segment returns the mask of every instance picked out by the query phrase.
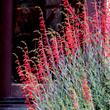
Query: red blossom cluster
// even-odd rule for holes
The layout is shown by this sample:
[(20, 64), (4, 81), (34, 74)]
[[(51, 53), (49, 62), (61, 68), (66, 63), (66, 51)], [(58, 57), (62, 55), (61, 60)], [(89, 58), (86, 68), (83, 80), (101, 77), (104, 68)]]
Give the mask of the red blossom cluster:
[(82, 90), (84, 99), (88, 102), (91, 102), (92, 100), (92, 98), (89, 86), (88, 87), (87, 79), (83, 79), (82, 82)]
[[(37, 60), (35, 63), (36, 67), (34, 67), (32, 68), (31, 62), (31, 58), (29, 58), (29, 53), (27, 47), (24, 48), (23, 59), (23, 67), (25, 68), (22, 68), (20, 63), (18, 59), (16, 60), (17, 68), (16, 68), (19, 75), (24, 84), (31, 84), (31, 86), (29, 85), (25, 86), (25, 94), (29, 94), (29, 98), (34, 99), (32, 91), (36, 91), (35, 92), (43, 101), (43, 97), (40, 95), (44, 93), (43, 92), (42, 88), (38, 87), (34, 87), (35, 85), (42, 84), (45, 88), (45, 84), (49, 83), (48, 82), (45, 78), (50, 77), (50, 74), (52, 70), (55, 74), (55, 69), (56, 69), (62, 73), (62, 72), (63, 71), (58, 69), (58, 65), (61, 60), (64, 60), (65, 62), (65, 57), (68, 57), (70, 54), (74, 56), (77, 50), (81, 47), (84, 50), (82, 51), (86, 51), (86, 44), (84, 44), (84, 42), (89, 43), (87, 42), (92, 43), (90, 35), (91, 33), (89, 29), (89, 24), (97, 31), (96, 27), (100, 27), (98, 25), (98, 15), (97, 8), (96, 11), (96, 16), (92, 19), (96, 22), (89, 22), (88, 19), (87, 10), (84, 10), (82, 14), (79, 15), (79, 17), (76, 16), (74, 10), (67, 0), (62, 0), (64, 10), (66, 11), (63, 25), (63, 34), (62, 36), (60, 32), (58, 33), (51, 29), (52, 30), (47, 30), (46, 28), (45, 21), (43, 17), (43, 14), (40, 8), (37, 9), (40, 11), (39, 18), (39, 26), (40, 36), (38, 39), (38, 46), (36, 50), (38, 54), (35, 56)], [(92, 102), (92, 98), (89, 86), (88, 85), (87, 80), (85, 77), (82, 81), (82, 90), (84, 99), (88, 102)], [(74, 107), (75, 105), (77, 109), (78, 107), (78, 101), (74, 102)], [(96, 35), (95, 38), (96, 42), (99, 42), (98, 35)], [(105, 23), (105, 19), (102, 19), (102, 23), (104, 27), (105, 26), (104, 23)], [(70, 57), (68, 64), (69, 62), (71, 65), (72, 60)], [(82, 19), (81, 22), (77, 20), (80, 18)], [(74, 99), (76, 98), (74, 97), (70, 97)], [(95, 8), (96, 8), (96, 4), (95, 3)], [(106, 35), (103, 33), (102, 33), (102, 34)], [(83, 24), (82, 22), (83, 20)], [(24, 69), (24, 73), (23, 71)]]
[(22, 80), (24, 79), (24, 74), (23, 74), (21, 65), (19, 61), (19, 60), (18, 58), (15, 62), (17, 65), (16, 69), (18, 74), (22, 79), (19, 80)]
[(24, 48), (24, 53), (23, 58), (24, 56), (23, 60), (24, 64), (23, 64), (26, 72), (29, 73), (31, 73), (30, 60), (27, 47)]
[[(54, 58), (54, 61), (57, 66), (60, 60), (60, 57), (59, 57), (58, 44), (57, 43), (58, 41), (57, 40), (56, 34), (52, 32), (50, 32), (50, 35), (48, 37), (49, 37), (49, 43), (50, 43), (50, 47), (52, 51), (53, 57)], [(50, 36), (50, 37), (49, 37)]]

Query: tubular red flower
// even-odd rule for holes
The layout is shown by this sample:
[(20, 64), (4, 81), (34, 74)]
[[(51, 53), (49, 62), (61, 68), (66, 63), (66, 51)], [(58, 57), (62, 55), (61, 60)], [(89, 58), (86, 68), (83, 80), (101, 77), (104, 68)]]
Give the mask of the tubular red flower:
[(22, 78), (19, 80), (24, 80), (25, 79), (24, 75), (22, 71), (23, 71), (19, 61), (19, 59), (18, 59), (14, 62), (17, 64), (17, 67), (16, 67), (18, 75)]
[(92, 100), (92, 98), (89, 86), (88, 87), (87, 81), (88, 80), (84, 79), (82, 81), (82, 90), (84, 99), (88, 102), (91, 102)]

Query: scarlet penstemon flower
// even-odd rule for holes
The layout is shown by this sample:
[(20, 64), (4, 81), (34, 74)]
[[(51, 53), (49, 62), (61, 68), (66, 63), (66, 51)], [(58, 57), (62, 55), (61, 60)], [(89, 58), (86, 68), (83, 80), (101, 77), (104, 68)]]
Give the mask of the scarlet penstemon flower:
[(66, 45), (67, 48), (70, 49), (71, 53), (73, 54), (74, 53), (73, 51), (74, 47), (73, 49), (74, 40), (73, 42), (73, 38), (72, 34), (73, 36), (71, 25), (69, 19), (69, 15), (68, 10), (69, 12), (72, 12), (70, 10), (72, 10), (72, 9), (69, 10), (69, 9), (70, 7), (69, 8), (70, 4), (69, 6), (68, 0), (64, 1), (63, 2), (62, 0), (64, 9), (65, 11), (66, 9), (67, 13), (65, 13), (64, 24), (65, 25), (64, 32), (65, 30), (64, 37), (65, 39), (67, 44)]
[(84, 74), (82, 80), (82, 91), (84, 99), (86, 102), (90, 107), (91, 108), (94, 110), (93, 100), (92, 97), (90, 88), (89, 88), (86, 74)]
[(80, 25), (80, 21), (77, 20), (79, 19), (75, 14), (75, 12), (73, 7), (69, 4), (68, 0), (64, 1), (65, 0), (62, 0), (63, 8), (64, 6), (64, 11), (67, 11), (64, 13), (65, 19), (64, 17), (65, 31), (65, 38), (68, 44), (69, 45), (66, 44), (68, 49), (68, 46), (70, 50), (72, 55), (74, 56), (75, 52), (77, 52), (77, 50), (78, 50), (80, 45), (79, 42), (80, 41), (78, 33), (79, 33), (79, 29), (77, 25), (76, 27), (76, 24)]
[(65, 39), (66, 39), (70, 50), (72, 54), (73, 56), (74, 54), (74, 47), (75, 49), (74, 44), (73, 35), (71, 26), (68, 18), (65, 18), (65, 25), (66, 23), (65, 32)]
[(24, 49), (24, 56), (23, 54), (24, 60), (23, 58), (25, 70), (27, 73), (31, 73), (30, 58), (29, 57), (28, 51), (26, 46)]
[(88, 87), (87, 79), (85, 77), (82, 81), (82, 90), (84, 98), (87, 102), (91, 102), (92, 100), (92, 98), (89, 86)]
[(14, 56), (16, 56), (16, 61), (15, 62), (17, 65), (16, 69), (19, 76), (20, 76), (20, 80), (22, 81), (25, 80), (25, 76), (23, 72), (22, 65), (20, 63), (19, 59), (17, 55), (13, 53)]
[(47, 32), (44, 19), (43, 16), (42, 10), (39, 8), (40, 13), (39, 16), (39, 21), (40, 31), (42, 35), (42, 43), (45, 54), (47, 58), (47, 62), (49, 66), (49, 68), (52, 68), (54, 60), (51, 48), (50, 47), (49, 40), (48, 39)]
[[(72, 58), (75, 56), (76, 52), (76, 47), (78, 50), (81, 45), (83, 49), (84, 47), (83, 51), (84, 53), (87, 48), (85, 47), (89, 46), (84, 44), (86, 44), (90, 41), (91, 45), (94, 42), (91, 42), (91, 37), (88, 41), (88, 38), (92, 36), (89, 29), (89, 24), (91, 23), (94, 29), (96, 41), (94, 39), (95, 43), (100, 41), (98, 41), (97, 29), (99, 29), (98, 22), (98, 18), (97, 20), (98, 15), (93, 18), (93, 20), (96, 20), (95, 24), (92, 22), (88, 20), (87, 10), (86, 9), (84, 9), (88, 7), (84, 7), (83, 13), (81, 14), (75, 15), (74, 9), (72, 7), (69, 3), (68, 0), (62, 0), (63, 4), (63, 6), (66, 12), (64, 13), (65, 15), (64, 22), (62, 23), (63, 31), (63, 35), (59, 35), (61, 34), (53, 30), (49, 31), (46, 30), (45, 22), (44, 20), (42, 11), (38, 8), (40, 10), (39, 19), (39, 28), (41, 36), (38, 39), (38, 49), (35, 50), (39, 53), (38, 54), (34, 56), (36, 57), (37, 61), (35, 61), (35, 68), (33, 67), (32, 69), (29, 56), (29, 53), (26, 46), (24, 49), (23, 56), (23, 64), (24, 68), (22, 68), (18, 59), (17, 58), (16, 62), (18, 66), (17, 70), (21, 77), (24, 77), (24, 73), (22, 73), (22, 69), (24, 69), (25, 74), (26, 73), (25, 77), (27, 78), (25, 82), (24, 80), (25, 88), (24, 86), (26, 96), (28, 99), (30, 98), (37, 103), (36, 109), (39, 105), (36, 98), (36, 101), (35, 98), (37, 96), (43, 104), (44, 98), (43, 96), (42, 98), (42, 94), (44, 95), (45, 93), (42, 88), (39, 84), (43, 86), (43, 88), (45, 88), (45, 84), (49, 84), (45, 81), (46, 77), (48, 81), (50, 77), (48, 77), (50, 73), (50, 71), (54, 73), (58, 73), (59, 76), (61, 75), (59, 73), (63, 73), (62, 69), (65, 68), (64, 71), (72, 73), (71, 75), (72, 77), (73, 73), (77, 76), (78, 75), (74, 73), (76, 68), (74, 68), (77, 63), (77, 60), (81, 65), (77, 65), (78, 69), (80, 69), (82, 65), (83, 64), (79, 61), (81, 60), (82, 61), (83, 59), (74, 59), (75, 64), (71, 65), (70, 65), (72, 60), (71, 59), (70, 63), (65, 61), (66, 58), (71, 54), (73, 55)], [(93, 104), (91, 91), (87, 80), (87, 77), (83, 77), (81, 80), (81, 86), (78, 82), (77, 87), (73, 83), (74, 88), (77, 88), (77, 93), (73, 88), (69, 93), (69, 99), (71, 98), (70, 102), (70, 104), (72, 99), (73, 107), (75, 109), (80, 109), (79, 106), (82, 107), (84, 103), (86, 107), (86, 105), (87, 105), (87, 109), (90, 102), (91, 104), (93, 109), (91, 110), (94, 110)], [(63, 65), (61, 65), (61, 69), (59, 72), (59, 68), (55, 68), (55, 64), (58, 64), (60, 60), (62, 60), (61, 56), (60, 55), (64, 56), (63, 61), (64, 59), (64, 64), (60, 62)], [(63, 101), (61, 97), (63, 98), (66, 92), (61, 96), (62, 94), (60, 94), (59, 99), (60, 101), (60, 108), (62, 103), (63, 110), (69, 107), (65, 105), (63, 105)], [(63, 84), (68, 77), (63, 79), (59, 80), (62, 77), (58, 78), (54, 81), (58, 80), (58, 81), (58, 83)], [(79, 82), (80, 78), (75, 77), (74, 80)], [(99, 14), (95, 3), (96, 14)], [(53, 101), (50, 105), (51, 110), (53, 105)], [(47, 91), (47, 97), (51, 95)], [(76, 71), (79, 75), (81, 71)], [(55, 96), (54, 99), (50, 98), (48, 99), (52, 99), (51, 101), (55, 100)], [(71, 71), (70, 67), (74, 69)], [(33, 92), (35, 92), (35, 96), (34, 97)], [(82, 106), (78, 105), (82, 103)], [(52, 79), (51, 77), (51, 81), (54, 82)], [(80, 90), (79, 86), (82, 87)], [(94, 92), (95, 92), (95, 90), (91, 90)], [(80, 95), (79, 95), (81, 92), (83, 93)], [(58, 89), (58, 86), (55, 88)], [(48, 91), (48, 88), (45, 89)], [(83, 98), (82, 100), (82, 95), (83, 94)], [(73, 82), (69, 80), (71, 83)], [(78, 95), (81, 96), (79, 98)], [(95, 98), (94, 96), (94, 100), (95, 102)], [(66, 89), (63, 90), (67, 91)], [(81, 52), (77, 53), (80, 54), (80, 53)], [(49, 32), (49, 37), (48, 35)], [(80, 42), (81, 44), (78, 43)]]
[(55, 65), (58, 65), (60, 60), (60, 58), (59, 54), (57, 41), (55, 32), (50, 30), (48, 33), (50, 45), (54, 59), (55, 63)]
[(35, 110), (35, 108), (29, 107), (28, 110)]
[(57, 43), (58, 47), (59, 57), (62, 59), (60, 60), (64, 60), (64, 52), (62, 44), (62, 36), (57, 32), (55, 32)]
[(110, 34), (110, 1), (108, 0), (105, 2), (104, 1), (104, 5), (102, 6), (104, 6), (103, 10), (102, 19), (102, 25), (103, 23), (102, 27), (103, 41), (104, 53), (108, 60), (109, 59), (110, 61), (110, 36), (109, 38)]
[(18, 58), (16, 55), (17, 60), (14, 62), (17, 64), (17, 68), (16, 68), (18, 73), (20, 77), (20, 79), (22, 83), (22, 85), (20, 85), (20, 88), (22, 91), (23, 98), (24, 96), (26, 98), (25, 102), (28, 107), (32, 105), (31, 104), (30, 99), (34, 100), (33, 91), (35, 92), (34, 88), (37, 83), (34, 83), (38, 81), (37, 80), (34, 75), (33, 76), (29, 69), (30, 66), (26, 63), (30, 63), (26, 61), (29, 60), (27, 54), (28, 53), (23, 52), (25, 53), (24, 58), (24, 65), (20, 65), (20, 63)]
[(49, 67), (48, 69), (49, 65), (47, 61), (47, 58), (45, 54), (44, 49), (42, 38), (41, 34), (38, 40), (38, 50), (37, 48), (38, 54), (38, 58), (39, 56), (38, 60), (37, 65), (39, 73), (37, 73), (40, 78), (40, 74), (42, 77), (47, 77), (49, 74)]
[(86, 74), (84, 74), (82, 81), (82, 91), (85, 102), (88, 104), (91, 109), (95, 110), (94, 107), (92, 96), (90, 88), (89, 88)]

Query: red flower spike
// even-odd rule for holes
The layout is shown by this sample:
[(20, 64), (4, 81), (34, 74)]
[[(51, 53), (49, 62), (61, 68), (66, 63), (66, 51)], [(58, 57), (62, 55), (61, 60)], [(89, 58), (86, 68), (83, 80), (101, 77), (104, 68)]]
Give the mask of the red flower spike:
[(88, 80), (84, 79), (82, 81), (82, 90), (84, 99), (88, 102), (91, 102), (92, 100), (92, 99), (89, 86), (88, 87), (87, 81)]

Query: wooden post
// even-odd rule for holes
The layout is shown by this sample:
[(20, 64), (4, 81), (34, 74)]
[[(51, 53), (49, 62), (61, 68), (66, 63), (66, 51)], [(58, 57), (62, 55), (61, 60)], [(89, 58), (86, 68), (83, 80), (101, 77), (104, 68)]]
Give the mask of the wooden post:
[(12, 37), (12, 0), (0, 0), (0, 98), (10, 97), (8, 96), (10, 96), (11, 82), (11, 69), (12, 63), (11, 65), (12, 60), (11, 62), (12, 50), (11, 52), (12, 46), (12, 41), (11, 43)]

